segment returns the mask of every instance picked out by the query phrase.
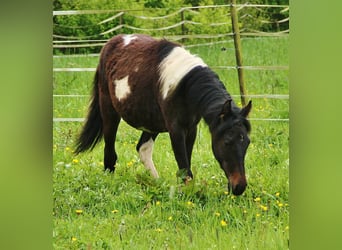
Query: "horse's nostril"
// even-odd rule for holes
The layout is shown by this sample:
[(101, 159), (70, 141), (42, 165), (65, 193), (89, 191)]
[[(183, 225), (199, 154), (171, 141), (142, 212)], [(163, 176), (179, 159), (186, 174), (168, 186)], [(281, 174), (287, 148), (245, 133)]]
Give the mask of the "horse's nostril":
[(235, 187), (233, 187), (232, 191), (234, 195), (240, 195), (245, 191), (246, 187), (246, 185), (237, 184)]

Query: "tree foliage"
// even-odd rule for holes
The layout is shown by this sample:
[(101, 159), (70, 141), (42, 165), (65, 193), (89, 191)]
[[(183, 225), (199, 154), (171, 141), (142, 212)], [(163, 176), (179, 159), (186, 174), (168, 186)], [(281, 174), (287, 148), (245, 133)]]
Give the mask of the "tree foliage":
[[(195, 34), (204, 34), (208, 35), (221, 34), (225, 34), (231, 32), (231, 21), (229, 13), (230, 9), (229, 6), (222, 8), (197, 8), (192, 10), (188, 10), (172, 15), (183, 7), (230, 4), (230, 0), (137, 0), (131, 1), (119, 0), (115, 1), (105, 0), (96, 0), (92, 1), (84, 0), (53, 0), (54, 10), (112, 10), (112, 12), (96, 14), (62, 15), (53, 17), (54, 28), (53, 26), (54, 41), (63, 40), (106, 40), (119, 33), (145, 33), (154, 36), (188, 35)], [(289, 14), (288, 10), (282, 13), (279, 8), (244, 8), (239, 11), (240, 21), (240, 27), (245, 30), (274, 31), (287, 30), (289, 22), (278, 23), (275, 21), (285, 19)], [(245, 3), (287, 5), (289, 0), (241, 0), (236, 2), (241, 4)], [(99, 48), (79, 48), (78, 52), (98, 52)], [(167, 16), (167, 18), (149, 19), (138, 18), (142, 16), (153, 17)], [(107, 31), (121, 25), (126, 25), (111, 32)], [(125, 13), (116, 18), (111, 18), (122, 11)], [(103, 22), (106, 18), (111, 20)], [(168, 29), (162, 27), (174, 27)]]

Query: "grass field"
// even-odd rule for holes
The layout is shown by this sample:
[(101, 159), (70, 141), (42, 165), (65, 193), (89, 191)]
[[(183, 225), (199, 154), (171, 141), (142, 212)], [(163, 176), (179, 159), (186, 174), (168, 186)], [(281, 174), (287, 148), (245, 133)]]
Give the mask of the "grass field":
[[(53, 122), (53, 197), (54, 201), (53, 218), (53, 248), (58, 249), (289, 249), (289, 244), (289, 124), (285, 121), (252, 120), (256, 118), (289, 118), (289, 99), (277, 99), (255, 98), (251, 115), (252, 123), (251, 143), (246, 156), (246, 168), (248, 187), (242, 196), (237, 197), (227, 192), (227, 180), (211, 152), (210, 137), (207, 127), (202, 121), (199, 125), (199, 131), (193, 153), (192, 167), (195, 179), (186, 186), (176, 177), (177, 167), (167, 134), (161, 134), (156, 141), (153, 158), (160, 176), (158, 180), (151, 178), (139, 160), (135, 148), (140, 132), (121, 122), (117, 138), (117, 152), (119, 157), (114, 175), (103, 171), (102, 142), (90, 153), (74, 156), (72, 152), (75, 139), (83, 124), (76, 122)], [(288, 37), (247, 39), (242, 41), (244, 64), (248, 66), (279, 65), (288, 66)], [(288, 70), (245, 70), (247, 94), (288, 94)], [(54, 95), (67, 95), (72, 94), (89, 95), (92, 85), (93, 72), (54, 72)], [(235, 60), (232, 42), (213, 46), (188, 48), (194, 53), (202, 57), (209, 66), (235, 65)], [(81, 96), (69, 98), (55, 96), (54, 101), (54, 117), (85, 117), (89, 98)], [(54, 58), (54, 67), (96, 67), (98, 57)], [(236, 70), (215, 69), (231, 94), (239, 95)], [(220, 50), (222, 46), (227, 47), (225, 51)], [(234, 99), (239, 103), (239, 98)]]

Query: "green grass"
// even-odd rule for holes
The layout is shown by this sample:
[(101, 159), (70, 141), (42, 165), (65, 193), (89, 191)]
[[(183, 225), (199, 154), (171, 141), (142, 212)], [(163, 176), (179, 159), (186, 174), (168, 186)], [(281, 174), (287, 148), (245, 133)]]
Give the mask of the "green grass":
[[(81, 127), (81, 123), (54, 123), (53, 130), (53, 197), (54, 201), (53, 218), (53, 244), (55, 249), (288, 249), (289, 235), (289, 188), (288, 169), (289, 165), (288, 146), (289, 137), (288, 122), (252, 121), (251, 143), (246, 156), (246, 167), (248, 186), (244, 194), (238, 197), (227, 192), (227, 180), (211, 152), (210, 137), (207, 127), (202, 121), (199, 125), (199, 131), (193, 152), (192, 167), (195, 179), (186, 186), (176, 177), (177, 167), (167, 134), (160, 134), (155, 144), (153, 158), (161, 178), (157, 180), (151, 178), (139, 160), (135, 147), (141, 133), (122, 122), (119, 127), (116, 145), (119, 158), (114, 175), (103, 171), (103, 141), (90, 153), (74, 156), (72, 152), (75, 138)], [(243, 39), (243, 52), (246, 65), (288, 65), (288, 38)], [(249, 94), (288, 94), (288, 71), (246, 71), (246, 86)], [(54, 94), (89, 94), (92, 84), (93, 72), (76, 73), (56, 72), (54, 76)], [(253, 106), (251, 118), (288, 118), (288, 100), (278, 99), (253, 99)], [(85, 117), (89, 97), (64, 98), (54, 97), (54, 117)], [(192, 52), (198, 54), (211, 66), (226, 65), (234, 65), (235, 59), (231, 50), (221, 51), (219, 46), (191, 48)], [(97, 57), (83, 57), (81, 58), (54, 58), (54, 67), (96, 67)], [(215, 70), (226, 85), (230, 93), (234, 95), (238, 94), (237, 78), (235, 70)], [(226, 43), (226, 47), (231, 47), (232, 43)]]

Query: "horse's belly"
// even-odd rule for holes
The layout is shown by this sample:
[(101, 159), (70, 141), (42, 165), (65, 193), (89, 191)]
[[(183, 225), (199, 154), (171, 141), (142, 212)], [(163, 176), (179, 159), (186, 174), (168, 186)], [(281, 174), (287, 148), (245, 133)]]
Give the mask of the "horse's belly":
[(161, 115), (157, 113), (152, 113), (152, 112), (141, 109), (137, 109), (131, 108), (131, 109), (126, 111), (122, 113), (121, 114), (122, 119), (125, 121), (131, 126), (137, 129), (152, 133), (152, 132), (156, 133), (165, 132), (167, 131), (165, 125), (164, 121)]
[(113, 104), (115, 109), (119, 114), (122, 118), (125, 121), (131, 126), (137, 129), (149, 132), (167, 132), (164, 119), (159, 107), (157, 101), (151, 96), (143, 98), (137, 98), (135, 94), (131, 96), (129, 96), (124, 100), (119, 100), (118, 98), (114, 98)]

